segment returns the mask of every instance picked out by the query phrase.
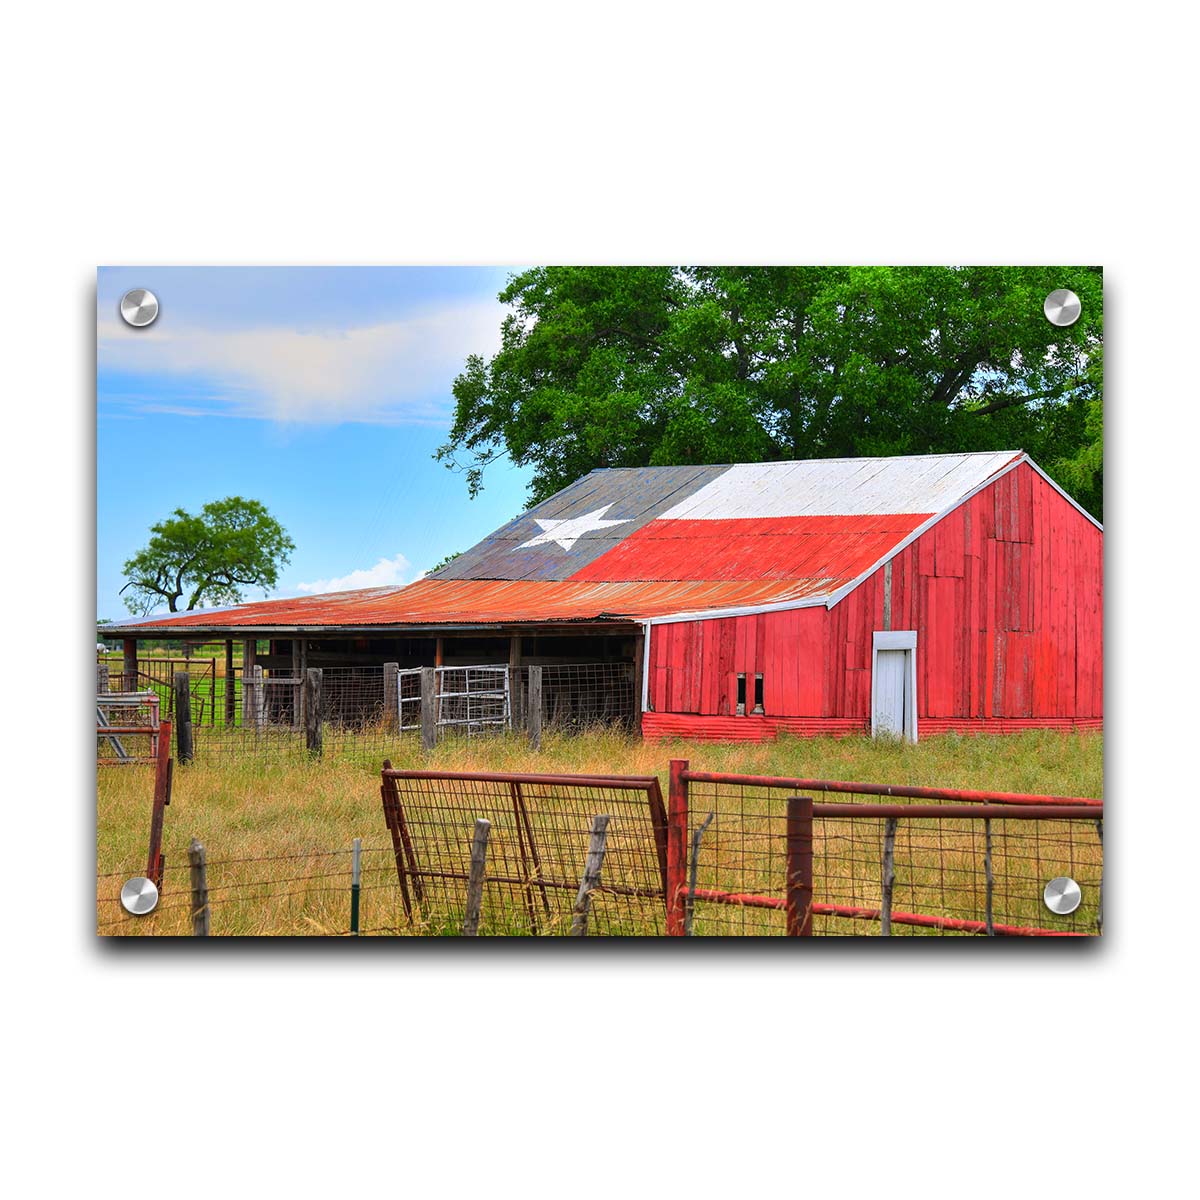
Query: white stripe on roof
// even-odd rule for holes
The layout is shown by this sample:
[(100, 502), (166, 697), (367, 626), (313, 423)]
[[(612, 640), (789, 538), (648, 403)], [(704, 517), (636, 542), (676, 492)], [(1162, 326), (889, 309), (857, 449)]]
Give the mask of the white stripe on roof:
[(734, 465), (686, 499), (661, 514), (660, 519), (694, 519), (709, 520), (795, 516), (845, 516), (906, 513), (939, 513), (1018, 457), (1018, 450), (967, 454), (947, 454), (867, 459), (835, 459)]

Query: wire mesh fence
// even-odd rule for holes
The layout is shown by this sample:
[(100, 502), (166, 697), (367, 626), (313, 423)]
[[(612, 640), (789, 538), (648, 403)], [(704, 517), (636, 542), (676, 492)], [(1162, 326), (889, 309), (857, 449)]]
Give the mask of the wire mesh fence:
[(223, 665), (217, 657), (144, 657), (139, 659), (137, 669), (127, 675), (120, 656), (105, 655), (97, 661), (97, 689), (99, 693), (139, 690), (153, 693), (159, 698), (162, 715), (173, 720), (175, 713), (174, 676), (179, 672), (188, 673), (191, 717), (194, 725), (216, 725), (222, 721), (222, 700), (225, 689)]
[[(633, 664), (622, 662), (583, 664), (551, 664), (541, 667), (543, 724), (552, 728), (576, 730), (597, 725), (617, 725), (631, 729), (638, 713)], [(521, 680), (528, 695), (529, 668), (521, 669)]]
[[(815, 804), (813, 824), (813, 933), (823, 936), (878, 934), (888, 912), (891, 935), (1087, 933), (1100, 932), (1102, 871), (1102, 805), (1082, 798), (1022, 796), (808, 780), (772, 781), (699, 772), (684, 774), (689, 838), (711, 812), (714, 817), (698, 843), (694, 930), (697, 935), (785, 933), (788, 872), (786, 799), (799, 793), (836, 795), (839, 802)], [(1080, 884), (1083, 901), (1073, 913), (1056, 917), (1042, 902), (1047, 881), (1065, 874)], [(873, 803), (885, 795), (889, 804)]]
[(592, 897), (591, 923), (595, 933), (647, 935), (663, 931), (666, 866), (666, 816), (658, 779), (396, 771), (384, 768), (381, 789), (385, 818), (392, 838), (391, 863), (372, 864), (370, 869), (394, 874), (400, 902), (390, 927), (432, 933), (462, 926), (474, 823), (479, 816), (491, 822), (480, 924), (480, 933), (568, 933), (572, 908), (584, 869), (592, 820), (597, 815), (610, 815), (602, 882)]
[[(323, 667), (319, 672), (319, 690), (314, 693), (308, 683), (309, 672), (239, 666), (230, 674), (205, 675), (202, 697), (191, 680), (192, 761), (214, 763), (227, 759), (255, 759), (267, 764), (286, 760), (301, 761), (314, 752), (312, 724), (318, 728), (315, 752), (376, 766), (400, 738), (421, 738), (423, 695), (420, 669), (402, 670), (380, 666)], [(479, 665), (435, 668), (433, 723), (436, 738), (525, 733), (530, 717), (530, 666)], [(542, 728), (575, 730), (602, 724), (632, 728), (637, 716), (632, 663), (556, 664), (534, 668), (540, 673)], [(163, 712), (174, 711), (175, 692), (162, 671), (145, 676), (145, 695), (155, 697)], [(109, 666), (109, 685), (118, 689), (125, 679), (120, 670)]]
[(158, 697), (151, 691), (111, 693), (98, 691), (96, 701), (97, 733), (97, 762), (101, 764), (130, 765), (153, 763), (158, 756), (160, 728), (160, 706)]
[[(307, 935), (454, 935), (464, 932), (475, 820), (490, 822), (476, 928), (484, 936), (569, 934), (595, 817), (608, 816), (607, 845), (598, 886), (591, 896), (590, 933), (609, 935), (755, 936), (810, 932), (815, 935), (1088, 935), (1102, 932), (1102, 803), (1082, 798), (1016, 795), (692, 772), (673, 762), (669, 812), (657, 778), (383, 770), (379, 789), (383, 819), (361, 847), (361, 878), (353, 911), (350, 849), (303, 845), (282, 854), (216, 856), (210, 863), (206, 893), (215, 933)], [(159, 863), (160, 903), (152, 917), (132, 918), (120, 908), (120, 884), (145, 870), (140, 860), (97, 876), (98, 932), (106, 934), (189, 933), (188, 854), (161, 822), (164, 799), (156, 789), (150, 855)], [(1083, 901), (1075, 911), (1057, 916), (1042, 902), (1045, 883), (1064, 874), (1079, 884)], [(806, 827), (797, 821), (799, 791), (809, 792)]]

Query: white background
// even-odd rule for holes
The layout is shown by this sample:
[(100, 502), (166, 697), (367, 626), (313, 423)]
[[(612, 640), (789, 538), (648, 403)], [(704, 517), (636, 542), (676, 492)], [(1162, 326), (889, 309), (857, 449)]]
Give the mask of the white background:
[[(713, 8), (643, 4), (446, 6), (264, 5), (24, 7), (8, 12), (3, 50), (4, 184), (4, 854), (6, 1162), (19, 1193), (151, 1196), (300, 1195), (1006, 1195), (1096, 1196), (1183, 1190), (1192, 1129), (1197, 830), (1193, 725), (1177, 667), (1194, 623), (1195, 420), (1194, 37), (1156, 3), (1116, 11), (1080, 4), (826, 6), (806, 15), (752, 2)], [(1102, 263), (1107, 267), (1107, 938), (1096, 948), (979, 944), (782, 948), (426, 946), (99, 946), (92, 932), (93, 790), (88, 710), (94, 557), (93, 292), (96, 263), (468, 263), (519, 261), (941, 262)]]

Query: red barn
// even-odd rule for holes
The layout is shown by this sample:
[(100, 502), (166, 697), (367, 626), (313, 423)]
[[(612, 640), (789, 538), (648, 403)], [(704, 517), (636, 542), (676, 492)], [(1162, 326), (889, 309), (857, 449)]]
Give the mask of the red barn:
[(514, 520), (431, 576), (406, 586), (260, 603), (107, 627), (105, 633), (140, 639), (202, 635), (270, 639), (268, 665), (398, 662), (406, 664), (626, 662), (631, 680), (639, 682), (644, 735), (759, 740), (783, 730), (806, 734), (884, 731), (907, 737), (952, 730), (997, 732), (1033, 727), (1100, 727), (1102, 716), (1102, 528), (1022, 452), (979, 453), (692, 467), (621, 468), (595, 471)]
[[(753, 739), (772, 736), (781, 729), (804, 734), (891, 730), (915, 741), (919, 733), (962, 731), (1002, 732), (1031, 727), (1100, 727), (1102, 722), (1102, 527), (1053, 483), (1026, 455), (1005, 453), (794, 464), (775, 464), (741, 470), (748, 498), (724, 535), (715, 527), (709, 537), (731, 556), (756, 546), (764, 572), (782, 568), (800, 552), (818, 581), (802, 602), (652, 623), (644, 729), (648, 734)], [(712, 510), (697, 503), (681, 520), (707, 516)]]

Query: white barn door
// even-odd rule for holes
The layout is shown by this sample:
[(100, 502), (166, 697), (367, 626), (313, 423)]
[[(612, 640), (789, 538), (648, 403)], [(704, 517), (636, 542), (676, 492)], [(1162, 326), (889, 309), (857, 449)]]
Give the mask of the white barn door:
[(917, 741), (916, 718), (916, 673), (915, 669), (916, 631), (876, 631), (873, 636), (872, 677), (872, 735), (899, 738), (912, 742)]

